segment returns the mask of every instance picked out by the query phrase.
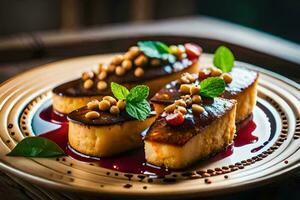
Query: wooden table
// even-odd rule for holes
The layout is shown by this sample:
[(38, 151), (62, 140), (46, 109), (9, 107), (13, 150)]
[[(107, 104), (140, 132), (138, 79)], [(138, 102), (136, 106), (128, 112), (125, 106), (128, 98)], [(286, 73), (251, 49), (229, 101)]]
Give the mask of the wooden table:
[[(69, 57), (111, 52), (124, 51), (130, 45), (141, 39), (162, 40), (169, 43), (177, 43), (190, 41), (201, 44), (206, 52), (213, 52), (215, 48), (221, 44), (224, 44), (232, 49), (236, 56), (237, 60), (248, 62), (271, 70), (286, 76), (300, 83), (300, 46), (285, 40), (263, 33), (250, 29), (229, 23), (205, 17), (194, 17), (192, 18), (176, 19), (144, 24), (124, 24), (86, 30), (74, 33), (63, 33), (55, 32), (22, 34), (0, 39), (0, 83), (15, 75), (36, 66)], [(1, 199), (88, 199), (83, 196), (59, 191), (53, 191), (47, 188), (43, 188), (31, 184), (12, 175), (0, 171), (0, 191)], [(300, 173), (279, 180), (274, 183), (259, 188), (228, 195), (210, 198), (209, 199), (299, 199), (300, 193)], [(100, 198), (88, 197), (89, 199), (108, 199), (104, 197)]]

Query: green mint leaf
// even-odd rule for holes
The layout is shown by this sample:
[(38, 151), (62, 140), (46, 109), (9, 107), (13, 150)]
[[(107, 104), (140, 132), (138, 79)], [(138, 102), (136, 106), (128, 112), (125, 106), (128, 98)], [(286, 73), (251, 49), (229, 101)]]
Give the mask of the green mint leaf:
[(117, 99), (121, 100), (126, 99), (126, 105), (125, 110), (127, 114), (134, 118), (138, 120), (145, 120), (149, 115), (151, 111), (151, 109), (150, 105), (146, 100), (149, 94), (149, 87), (144, 85), (140, 85), (136, 86), (129, 91), (128, 90), (127, 88), (116, 83), (112, 82), (111, 84), (111, 88), (114, 95)]
[(114, 96), (119, 100), (127, 99), (126, 98), (129, 93), (129, 90), (125, 87), (121, 85), (114, 82), (112, 82), (111, 85), (111, 89)]
[(125, 109), (128, 114), (132, 117), (138, 120), (145, 120), (149, 115), (151, 111), (151, 108), (149, 103), (144, 99), (143, 101), (139, 102), (127, 102), (126, 105)]
[(148, 97), (149, 93), (149, 87), (144, 85), (138, 85), (131, 89), (127, 97), (126, 96), (126, 101), (129, 102), (138, 102), (142, 101)]
[(50, 157), (61, 156), (65, 155), (64, 151), (55, 143), (52, 141), (48, 139), (40, 137), (27, 137), (18, 143), (16, 147), (9, 153), (8, 152), (7, 156), (13, 156), (34, 157)]
[(216, 77), (211, 77), (206, 79), (201, 82), (200, 83), (201, 90), (200, 93), (201, 96), (213, 98), (218, 96), (224, 92), (225, 88), (225, 83), (223, 79)]
[(218, 47), (214, 54), (213, 63), (213, 64), (224, 72), (229, 72), (231, 71), (234, 64), (234, 60), (235, 60), (234, 56), (230, 49), (224, 46), (219, 46), (221, 47)]
[(167, 60), (172, 61), (176, 60), (174, 55), (171, 54), (169, 47), (165, 44), (161, 42), (157, 41), (141, 41), (137, 43), (141, 51), (147, 56), (151, 58), (155, 58)]
[(165, 44), (161, 42), (157, 41), (150, 41), (148, 42), (152, 42), (156, 47), (160, 53), (171, 53), (171, 52), (168, 46)]

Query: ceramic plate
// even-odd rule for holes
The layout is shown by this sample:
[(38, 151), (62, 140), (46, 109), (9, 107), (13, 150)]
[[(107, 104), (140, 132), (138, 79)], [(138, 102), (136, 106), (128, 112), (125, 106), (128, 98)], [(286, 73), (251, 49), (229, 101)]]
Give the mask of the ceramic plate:
[[(58, 158), (33, 158), (11, 157), (5, 156), (17, 143), (25, 137), (60, 131), (63, 136), (67, 129), (65, 122), (51, 112), (51, 89), (60, 84), (78, 77), (82, 71), (90, 69), (98, 63), (108, 61), (112, 55), (97, 55), (66, 60), (48, 64), (24, 73), (4, 83), (0, 88), (0, 148), (1, 152), (0, 163), (1, 169), (16, 175), (33, 183), (62, 190), (68, 190), (106, 195), (143, 196), (152, 197), (172, 197), (206, 195), (235, 191), (267, 183), (296, 169), (300, 164), (300, 98), (299, 85), (281, 76), (254, 66), (240, 62), (235, 63), (239, 66), (249, 68), (260, 72), (257, 105), (253, 113), (253, 119), (246, 125), (242, 129), (236, 138), (235, 143), (222, 152), (208, 160), (200, 162), (183, 171), (174, 171), (160, 170), (143, 162), (143, 152), (133, 152), (111, 159), (104, 159), (93, 162), (89, 159), (85, 162), (69, 156)], [(205, 54), (201, 58), (199, 65), (204, 66), (211, 64), (211, 55)]]

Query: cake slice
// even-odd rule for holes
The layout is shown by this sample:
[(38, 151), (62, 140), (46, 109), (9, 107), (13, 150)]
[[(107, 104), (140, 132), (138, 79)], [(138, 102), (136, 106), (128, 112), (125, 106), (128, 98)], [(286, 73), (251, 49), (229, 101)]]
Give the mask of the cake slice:
[(178, 106), (174, 113), (169, 105), (165, 110), (151, 126), (144, 138), (145, 147), (145, 155), (147, 162), (159, 166), (176, 169), (184, 168), (198, 160), (204, 159), (215, 153), (221, 151), (233, 141), (235, 130), (236, 101), (220, 98), (208, 99), (206, 98), (198, 105), (193, 104), (192, 107), (184, 109)]
[(57, 111), (61, 113), (67, 114), (74, 110), (84, 106), (90, 101), (94, 99), (100, 99), (105, 96), (112, 95), (110, 88), (110, 82), (116, 82), (122, 84), (129, 88), (139, 84), (145, 84), (151, 88), (150, 96), (153, 95), (167, 83), (179, 78), (181, 74), (185, 72), (196, 73), (198, 70), (198, 59), (201, 54), (202, 50), (200, 47), (194, 44), (176, 45), (167, 46), (163, 43), (155, 41), (144, 41), (138, 43), (138, 46), (130, 47), (126, 53), (114, 56), (111, 61), (111, 62), (106, 65), (100, 64), (98, 69), (94, 72), (84, 72), (81, 78), (59, 85), (53, 89), (53, 108)]
[(113, 93), (118, 100), (111, 96), (105, 96), (101, 101), (95, 100), (89, 102), (86, 106), (72, 112), (68, 115), (69, 125), (69, 130), (68, 134), (69, 146), (79, 152), (90, 156), (105, 157), (110, 156), (142, 146), (142, 138), (141, 133), (153, 123), (156, 117), (155, 113), (151, 112), (150, 104), (146, 100), (149, 93), (149, 87), (141, 85), (135, 87), (129, 91), (125, 87), (115, 83), (112, 83), (111, 87)]
[[(197, 85), (199, 85), (199, 82), (211, 76), (221, 76), (225, 81), (225, 78), (227, 82), (224, 93), (219, 96), (228, 99), (234, 99), (237, 101), (236, 118), (236, 123), (240, 122), (247, 118), (252, 112), (256, 104), (257, 89), (258, 79), (259, 76), (257, 72), (247, 69), (239, 67), (234, 67), (231, 72), (227, 73), (223, 73), (219, 71), (213, 67), (206, 69), (201, 70), (196, 74), (183, 74), (181, 78), (177, 80), (171, 82), (159, 91), (156, 95), (151, 98), (151, 102), (152, 102), (157, 113), (162, 113), (164, 108), (168, 105), (173, 103), (177, 99), (186, 93), (180, 91), (180, 86), (187, 83), (183, 83), (182, 79), (186, 82), (186, 80), (190, 80), (187, 84)], [(216, 71), (218, 72), (211, 72)]]
[(232, 82), (227, 85), (224, 94), (220, 97), (223, 97), (229, 99), (234, 99), (237, 101), (236, 116), (236, 123), (240, 123), (244, 120), (250, 116), (254, 109), (256, 104), (257, 92), (257, 87), (258, 83), (259, 75), (257, 72), (243, 68), (241, 68), (235, 67), (237, 68), (233, 68), (231, 72), (229, 73), (232, 77)]
[(95, 111), (84, 107), (70, 113), (68, 116), (69, 124), (69, 131), (68, 135), (69, 145), (78, 152), (91, 156), (104, 157), (110, 156), (143, 146), (141, 133), (153, 123), (155, 119), (155, 114), (150, 115), (147, 119), (140, 121), (134, 119), (124, 112), (118, 115), (110, 114), (112, 113), (98, 111), (100, 117), (95, 119), (88, 119), (85, 114)]

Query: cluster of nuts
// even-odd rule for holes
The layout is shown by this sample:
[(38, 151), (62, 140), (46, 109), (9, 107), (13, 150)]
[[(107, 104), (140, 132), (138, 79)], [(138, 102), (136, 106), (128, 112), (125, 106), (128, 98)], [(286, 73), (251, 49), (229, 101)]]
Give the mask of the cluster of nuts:
[(195, 82), (197, 78), (196, 76), (191, 74), (187, 72), (186, 72), (182, 74), (179, 80), (179, 83), (182, 84), (188, 84), (193, 83)]
[[(201, 97), (198, 95), (200, 92), (201, 88), (199, 84), (194, 84), (196, 80), (196, 77), (189, 73), (184, 73), (183, 75), (182, 73), (180, 80), (179, 78), (179, 82), (180, 86), (179, 91), (184, 94), (190, 94), (192, 98), (195, 96), (195, 100), (196, 102), (198, 98), (197, 96)], [(199, 103), (201, 102), (197, 102), (195, 103)]]
[(98, 68), (95, 73), (93, 72), (82, 72), (82, 79), (84, 82), (83, 87), (86, 89), (91, 89), (94, 84), (93, 79), (96, 75), (99, 80), (97, 83), (97, 90), (104, 90), (109, 86), (105, 80), (109, 75), (114, 73), (118, 76), (123, 76), (126, 72), (131, 70), (134, 68), (133, 72), (136, 77), (141, 77), (144, 75), (144, 71), (143, 67), (149, 64), (152, 66), (161, 66), (161, 60), (155, 58), (151, 59), (144, 55), (137, 46), (133, 46), (123, 55), (117, 55), (113, 57), (111, 63), (108, 65), (99, 64)]
[(114, 97), (110, 96), (104, 96), (101, 101), (95, 100), (92, 101), (87, 104), (87, 108), (93, 111), (86, 112), (85, 116), (86, 118), (91, 119), (95, 119), (100, 117), (100, 113), (97, 111), (107, 111), (115, 115), (119, 114), (121, 111), (125, 109), (126, 104), (125, 100), (121, 100), (117, 101)]
[(185, 95), (181, 96), (181, 98), (177, 100), (172, 104), (164, 108), (164, 111), (167, 113), (177, 113), (179, 112), (184, 115), (187, 113), (187, 108), (190, 107), (192, 108), (192, 112), (195, 114), (199, 114), (204, 112), (205, 111), (203, 107), (200, 105), (201, 101), (202, 101), (201, 96), (196, 94), (192, 95), (186, 94), (188, 95)]
[(164, 111), (168, 113), (172, 113), (172, 112), (176, 113), (179, 112), (183, 115), (187, 113), (187, 108), (190, 107), (192, 108), (192, 112), (196, 114), (197, 114), (201, 113), (205, 111), (203, 107), (199, 105), (202, 101), (202, 99), (200, 95), (199, 94), (201, 89), (199, 85), (192, 84), (196, 81), (196, 77), (189, 73), (183, 73), (180, 79), (179, 78), (180, 87), (179, 91), (185, 95), (181, 96), (181, 99), (177, 100), (172, 104), (166, 107), (165, 107)]
[(232, 82), (232, 76), (228, 73), (222, 73), (224, 72), (220, 69), (215, 67), (208, 67), (210, 68), (206, 68), (199, 71), (199, 79), (201, 80), (205, 79), (209, 77), (219, 77), (223, 79), (226, 84), (228, 84)]

